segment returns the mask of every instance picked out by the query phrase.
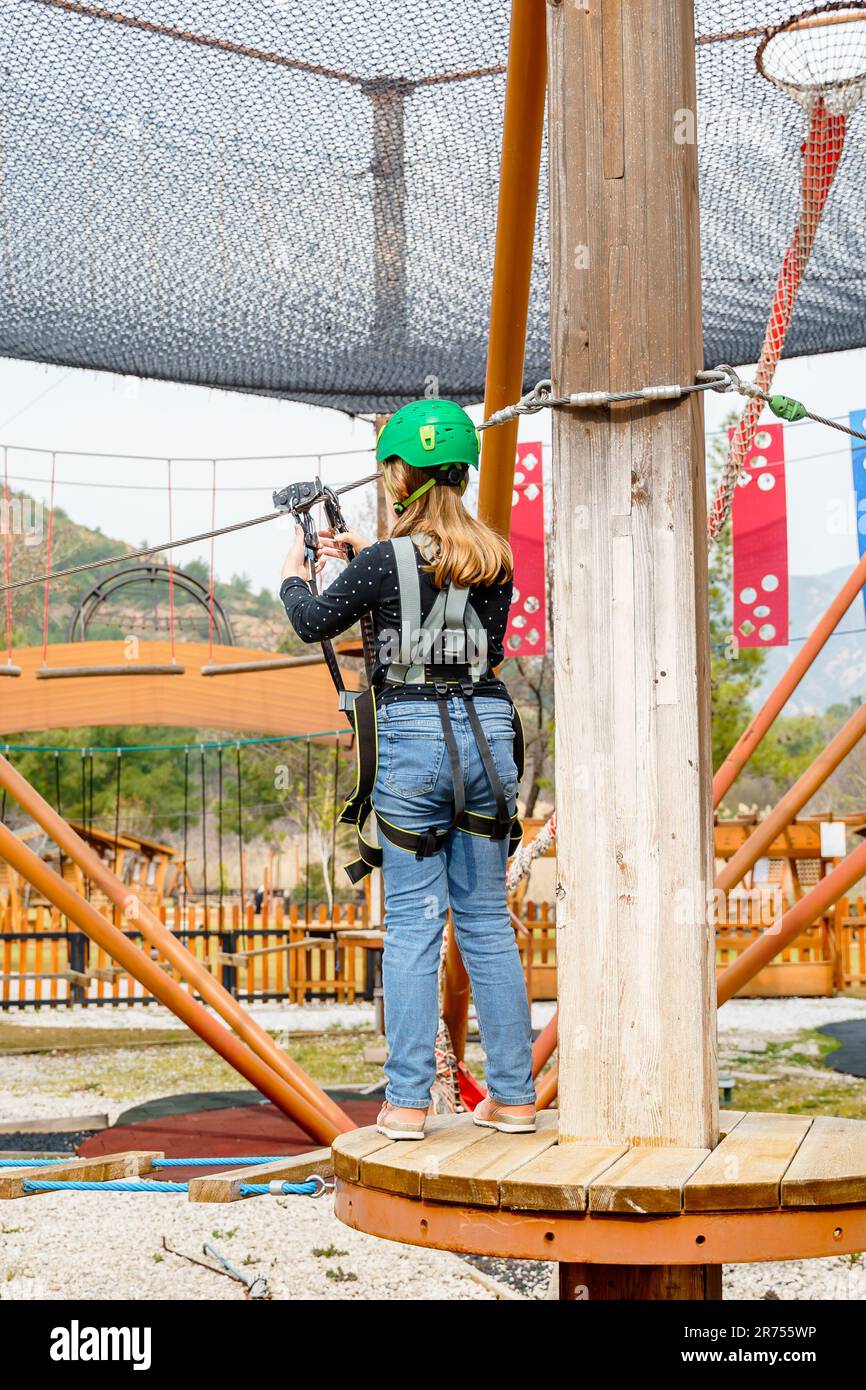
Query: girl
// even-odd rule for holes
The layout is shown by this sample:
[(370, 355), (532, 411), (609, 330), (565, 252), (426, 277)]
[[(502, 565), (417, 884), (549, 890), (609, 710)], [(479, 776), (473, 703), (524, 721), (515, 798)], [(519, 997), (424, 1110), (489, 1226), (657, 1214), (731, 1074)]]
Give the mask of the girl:
[(451, 908), (457, 942), (469, 974), (487, 1065), (488, 1096), (474, 1109), (475, 1123), (507, 1132), (532, 1132), (535, 1127), (535, 1092), (531, 1073), (530, 1016), (522, 968), (506, 904), (506, 858), (518, 787), (512, 706), (505, 687), (492, 670), (503, 658), (503, 642), (512, 591), (512, 558), (508, 542), (466, 512), (462, 499), (470, 467), (478, 467), (479, 437), (468, 415), (452, 401), (422, 400), (400, 409), (380, 431), (376, 453), (396, 518), (389, 539), (372, 544), (356, 532), (321, 533), (320, 563), (351, 545), (357, 556), (320, 596), (307, 588), (301, 528), (283, 569), (280, 594), (296, 634), (306, 643), (334, 637), (371, 613), (378, 661), (374, 673), (376, 762), (372, 795), (381, 844), (386, 930), (383, 969), (388, 1057), (386, 1099), (376, 1127), (391, 1139), (422, 1139), (435, 1070), (440, 948), (447, 910)]

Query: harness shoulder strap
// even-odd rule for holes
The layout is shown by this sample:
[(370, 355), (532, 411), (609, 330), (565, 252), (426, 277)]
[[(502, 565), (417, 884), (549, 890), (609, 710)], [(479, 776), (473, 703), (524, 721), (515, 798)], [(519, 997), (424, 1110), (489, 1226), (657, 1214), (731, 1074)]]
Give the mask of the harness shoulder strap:
[(400, 604), (400, 666), (409, 666), (413, 664), (413, 645), (421, 626), (421, 605), (420, 586), (415, 549), (412, 539), (408, 536), (393, 537), (391, 542), (394, 552)]

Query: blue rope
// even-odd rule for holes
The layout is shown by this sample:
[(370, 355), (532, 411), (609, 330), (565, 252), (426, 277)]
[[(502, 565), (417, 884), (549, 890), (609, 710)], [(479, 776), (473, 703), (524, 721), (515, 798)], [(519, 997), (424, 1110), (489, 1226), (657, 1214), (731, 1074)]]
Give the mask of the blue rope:
[(103, 1182), (91, 1181), (45, 1181), (25, 1179), (22, 1185), (25, 1193), (73, 1191), (89, 1192), (158, 1193), (175, 1195), (188, 1193), (189, 1183), (161, 1181), (108, 1180)]
[(277, 1155), (228, 1157), (202, 1157), (153, 1159), (152, 1164), (153, 1169), (190, 1166), (199, 1167), (206, 1167), (213, 1166), (230, 1167), (280, 1162), (286, 1160), (290, 1155)]
[[(189, 1186), (187, 1182), (120, 1180), (96, 1181), (49, 1181), (25, 1179), (22, 1184), (25, 1193), (74, 1191), (85, 1192), (157, 1193), (175, 1195), (188, 1193)], [(270, 1184), (240, 1184), (240, 1196), (262, 1195), (315, 1195), (320, 1189), (320, 1185), (313, 1180), (299, 1183), (277, 1182)]]
[(0, 1159), (0, 1168), (31, 1168), (48, 1166), (59, 1163), (75, 1161), (75, 1155), (69, 1155), (68, 1157), (45, 1159), (36, 1159), (24, 1158), (12, 1159), (6, 1158)]
[(311, 1181), (297, 1183), (285, 1182), (276, 1182), (272, 1184), (246, 1183), (241, 1184), (239, 1190), (241, 1196), (262, 1195), (313, 1195), (320, 1190), (318, 1183)]

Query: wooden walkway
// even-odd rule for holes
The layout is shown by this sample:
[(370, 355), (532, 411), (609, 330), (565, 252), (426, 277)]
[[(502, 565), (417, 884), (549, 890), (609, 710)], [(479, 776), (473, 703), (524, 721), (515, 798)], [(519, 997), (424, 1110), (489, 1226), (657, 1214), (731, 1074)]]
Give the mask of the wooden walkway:
[(389, 1141), (369, 1127), (339, 1136), (333, 1145), (336, 1176), (389, 1192), (437, 1201), (529, 1211), (614, 1212), (635, 1215), (655, 1215), (686, 1211), (722, 1211), (866, 1204), (866, 1121), (797, 1115), (722, 1112), (724, 1138), (715, 1149), (587, 1144), (557, 1145), (556, 1112), (541, 1113), (537, 1134), (509, 1136), (475, 1126), (468, 1115), (430, 1119), (424, 1141)]

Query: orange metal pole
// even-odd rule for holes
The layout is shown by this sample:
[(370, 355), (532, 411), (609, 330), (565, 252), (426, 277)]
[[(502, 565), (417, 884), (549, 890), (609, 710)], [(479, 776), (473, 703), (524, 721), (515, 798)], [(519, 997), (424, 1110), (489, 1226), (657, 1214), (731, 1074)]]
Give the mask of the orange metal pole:
[[(485, 416), (520, 399), (522, 388), (547, 77), (545, 0), (512, 0), (504, 111), (497, 222), (484, 405)], [(479, 517), (504, 535), (509, 533), (518, 424), (517, 420), (484, 431), (478, 506)]]
[(722, 972), (717, 983), (719, 1005), (726, 1002), (782, 950), (831, 906), (866, 872), (866, 841), (864, 841), (789, 910), (776, 925), (768, 929)]
[(148, 942), (157, 948), (258, 1056), (301, 1097), (328, 1121), (333, 1133), (346, 1132), (356, 1126), (294, 1060), (287, 1056), (209, 971), (160, 921), (111, 871), (102, 860), (4, 757), (0, 756), (0, 783), (27, 814), (42, 827), (68, 858), (80, 868), (137, 927)]
[(329, 1121), (216, 1019), (183, 988), (92, 906), (4, 825), (0, 822), (0, 855), (18, 872), (173, 1013), (234, 1069), (320, 1143), (331, 1143), (337, 1132)]
[(740, 737), (716, 773), (713, 780), (713, 806), (717, 807), (803, 678), (866, 582), (866, 553), (860, 561), (831, 603), (798, 654), (784, 673), (760, 710)]
[(866, 702), (848, 721), (806, 771), (780, 800), (775, 808), (756, 828), (740, 849), (720, 870), (715, 884), (719, 888), (726, 892), (736, 885), (754, 865), (781, 831), (785, 829), (815, 792), (857, 743), (866, 731)]
[(532, 1055), (532, 1077), (538, 1076), (556, 1048), (558, 1041), (558, 1011), (555, 1011), (551, 1018), (541, 1031), (533, 1044)]
[[(517, 401), (522, 393), (525, 350), (547, 80), (546, 0), (512, 0), (503, 125), (495, 250), (492, 284), (484, 406), (485, 419), (494, 411)], [(511, 422), (484, 431), (477, 515), (489, 525), (507, 537), (510, 526), (518, 421)], [(468, 977), (453, 934), (447, 943), (443, 1014), (458, 1061), (463, 1059), (469, 996)]]
[(558, 1090), (558, 1062), (556, 1062), (544, 1076), (536, 1088), (536, 1110), (548, 1109), (556, 1098)]

